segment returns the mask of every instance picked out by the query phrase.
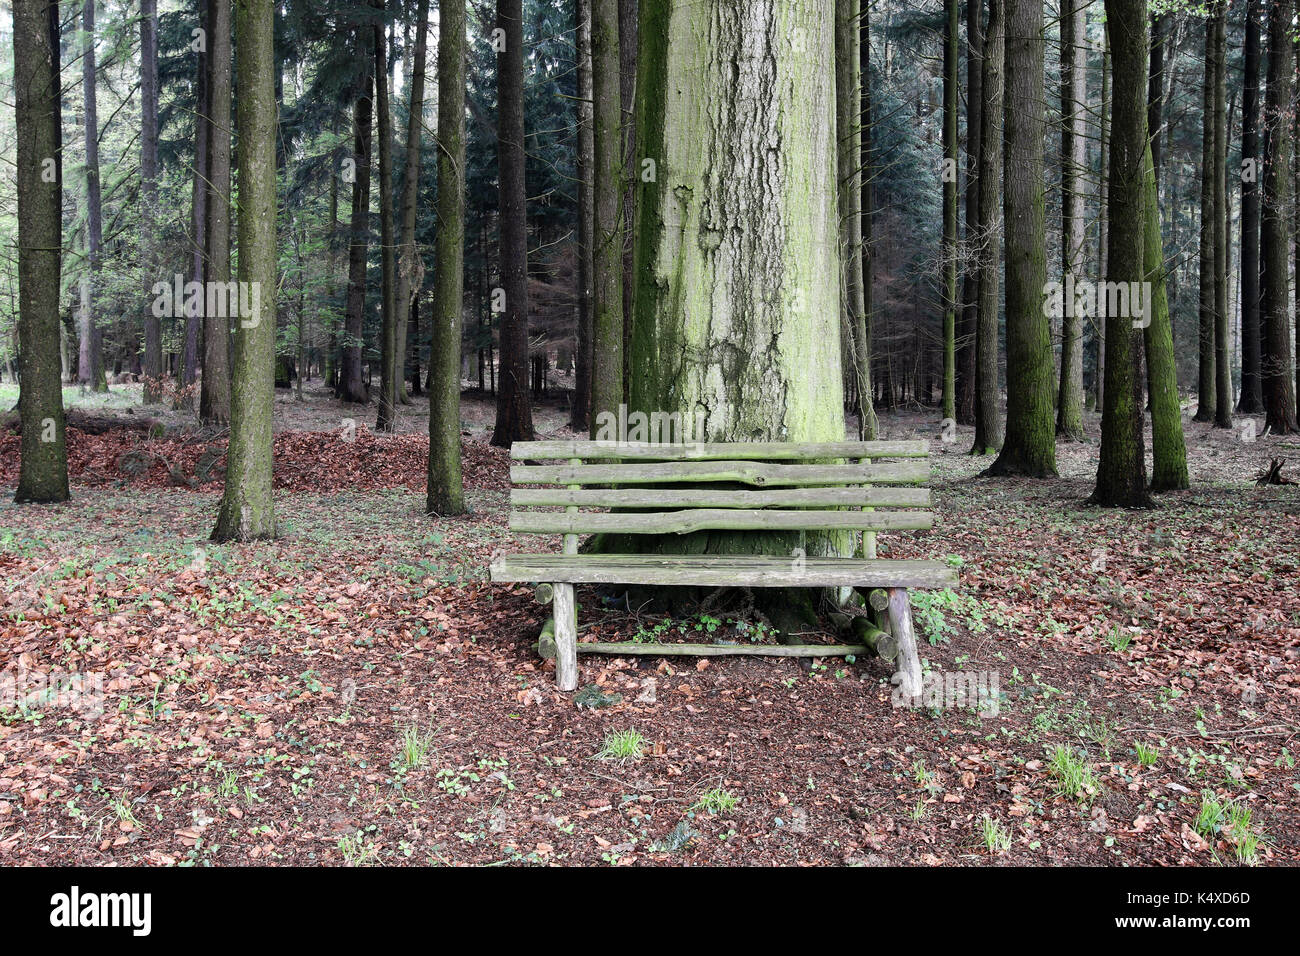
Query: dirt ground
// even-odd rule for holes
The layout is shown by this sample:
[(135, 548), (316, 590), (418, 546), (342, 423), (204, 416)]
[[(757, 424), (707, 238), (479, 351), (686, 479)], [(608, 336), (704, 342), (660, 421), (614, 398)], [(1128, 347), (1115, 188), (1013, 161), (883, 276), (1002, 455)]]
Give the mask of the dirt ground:
[[(406, 407), (397, 437), (371, 435), (374, 407), (347, 408), (309, 387), (306, 402), (277, 396), (276, 486), (282, 537), (264, 545), (211, 545), (224, 441), (176, 431), (148, 441), (138, 433), (70, 434), (73, 501), (57, 506), (13, 506), (18, 439), (0, 441), (0, 864), (476, 864), (709, 865), (1294, 864), (1300, 857), (1300, 779), (1295, 768), (1300, 640), (1300, 486), (1254, 487), (1253, 476), (1271, 457), (1300, 458), (1300, 442), (1187, 423), (1194, 489), (1161, 497), (1154, 511), (1109, 512), (1086, 505), (1096, 465), (1096, 441), (1058, 446), (1060, 481), (985, 480), (964, 428), (948, 443), (932, 411), (882, 415), (883, 437), (932, 440), (937, 521), (934, 531), (881, 535), (882, 557), (958, 557), (961, 586), (914, 596), (930, 674), (975, 673), (996, 684), (995, 706), (894, 708), (889, 666), (875, 658), (825, 660), (811, 668), (780, 658), (580, 658), (580, 695), (556, 693), (550, 665), (531, 650), (546, 613), (528, 588), (489, 585), (484, 571), (493, 552), (528, 547), (507, 531), (508, 457), (489, 445), (492, 402), (467, 394), (463, 414), (469, 517), (439, 520), (422, 514), (428, 403)], [(664, 621), (580, 588), (581, 639), (772, 640), (755, 622), (702, 617)], [(102, 675), (103, 696), (41, 696), (38, 676)], [(560, 399), (536, 412), (540, 435), (568, 435)]]

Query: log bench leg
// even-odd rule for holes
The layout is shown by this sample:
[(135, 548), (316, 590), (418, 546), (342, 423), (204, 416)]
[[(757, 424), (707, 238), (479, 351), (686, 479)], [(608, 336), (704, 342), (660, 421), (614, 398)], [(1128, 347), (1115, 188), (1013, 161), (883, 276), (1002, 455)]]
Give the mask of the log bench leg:
[(556, 682), (559, 690), (567, 692), (576, 690), (578, 678), (576, 642), (576, 609), (573, 584), (556, 582), (553, 586), (553, 609), (555, 625), (555, 640)]
[(890, 588), (888, 607), (891, 628), (898, 647), (896, 682), (903, 697), (910, 702), (920, 697), (922, 692), (922, 671), (916, 644), (910, 604), (906, 588)]

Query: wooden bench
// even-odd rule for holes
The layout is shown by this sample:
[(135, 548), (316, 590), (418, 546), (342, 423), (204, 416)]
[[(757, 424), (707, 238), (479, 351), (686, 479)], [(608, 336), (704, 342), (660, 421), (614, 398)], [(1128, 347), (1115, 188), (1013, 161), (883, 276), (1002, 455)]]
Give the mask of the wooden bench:
[[(490, 568), (492, 581), (539, 583), (539, 599), (554, 600), (552, 622), (557, 684), (563, 692), (577, 689), (577, 650), (597, 647), (578, 644), (574, 584), (693, 586), (855, 588), (873, 597), (872, 605), (883, 612), (887, 593), (888, 624), (897, 648), (898, 681), (905, 696), (914, 698), (921, 693), (921, 675), (907, 589), (955, 585), (957, 572), (944, 561), (890, 560), (876, 558), (877, 532), (932, 527), (929, 490), (920, 486), (929, 478), (926, 441), (893, 441), (816, 443), (635, 444), (592, 441), (514, 442), (510, 457), (527, 463), (511, 465), (511, 530), (527, 534), (563, 534), (563, 553), (531, 553), (497, 557)], [(861, 557), (697, 554), (673, 555), (578, 553), (579, 535), (592, 533), (679, 534), (711, 530), (862, 533)], [(721, 652), (780, 654), (781, 648), (732, 646)], [(673, 654), (672, 646), (652, 645), (656, 653)]]

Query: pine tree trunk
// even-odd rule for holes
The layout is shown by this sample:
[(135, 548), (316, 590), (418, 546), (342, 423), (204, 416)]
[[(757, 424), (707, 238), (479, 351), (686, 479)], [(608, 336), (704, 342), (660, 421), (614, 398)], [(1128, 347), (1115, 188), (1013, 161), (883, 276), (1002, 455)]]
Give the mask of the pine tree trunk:
[[(1103, 25), (1103, 39), (1102, 74), (1099, 107), (1099, 159), (1098, 250), (1097, 275), (1105, 275), (1107, 258), (1108, 223), (1109, 149), (1111, 96), (1110, 91), (1110, 58), (1109, 25)], [(1105, 372), (1105, 321), (1099, 318), (1093, 324), (1094, 379), (1093, 386), (1094, 397), (1093, 405), (1099, 412), (1104, 406)]]
[(98, 145), (95, 0), (83, 0), (83, 93), (84, 113), (87, 260), (81, 286), (81, 341), (79, 359), (79, 380), (96, 392), (106, 392), (107, 386), (103, 355), (103, 338), (97, 315), (97, 298), (102, 244), (102, 208)]
[(1241, 300), (1241, 390), (1237, 410), (1241, 414), (1258, 414), (1264, 410), (1260, 369), (1261, 355), (1260, 291), (1259, 284), (1260, 249), (1259, 147), (1258, 138), (1260, 37), (1260, 0), (1249, 0), (1246, 10), (1244, 53), (1244, 78), (1241, 145), (1242, 155), (1240, 268)]
[[(231, 70), (232, 58), (230, 0), (210, 0), (211, 28), (207, 32), (211, 123), (208, 142), (208, 165), (209, 181), (206, 222), (207, 288), (224, 287), (230, 282), (231, 174)], [(230, 352), (230, 318), (225, 314), (215, 314), (205, 306), (203, 321), (203, 371), (200, 398), (200, 419), (209, 426), (222, 426), (230, 422), (231, 409)]]
[[(208, 145), (211, 129), (208, 83), (207, 52), (206, 47), (196, 52), (196, 114), (194, 118), (194, 171), (192, 183), (191, 234), (193, 249), (192, 280), (203, 287), (206, 277), (206, 255), (208, 180)], [(202, 317), (198, 310), (187, 311), (185, 318), (185, 336), (182, 385), (187, 387), (197, 382), (200, 363), (200, 348)], [(209, 22), (209, 0), (197, 0), (198, 21), (206, 26)], [(192, 392), (182, 402), (189, 408), (193, 407)]]
[(1232, 428), (1233, 393), (1230, 358), (1230, 331), (1228, 265), (1228, 216), (1226, 186), (1227, 125), (1226, 114), (1226, 1), (1219, 0), (1213, 5), (1214, 53), (1212, 64), (1214, 76), (1214, 141), (1212, 170), (1214, 209), (1214, 288), (1215, 292), (1214, 331), (1215, 363), (1215, 427)]
[(872, 364), (873, 290), (874, 283), (873, 220), (873, 175), (872, 134), (873, 124), (870, 58), (871, 49), (869, 4), (860, 4), (861, 16), (858, 38), (861, 68), (861, 109), (859, 121), (861, 146), (861, 155), (859, 171), (861, 216), (861, 262), (863, 305), (862, 321), (858, 330), (862, 343), (862, 356), (858, 371), (860, 396), (859, 401), (859, 437), (864, 440), (875, 440), (878, 436), (878, 421), (875, 413)]
[(1267, 427), (1274, 434), (1289, 434), (1300, 430), (1297, 426), (1296, 387), (1293, 377), (1289, 307), (1289, 259), (1291, 186), (1289, 173), (1292, 156), (1290, 112), (1293, 108), (1293, 44), (1288, 33), (1295, 4), (1289, 0), (1275, 0), (1269, 11), (1269, 49), (1265, 106), (1266, 148), (1261, 226), (1261, 317), (1263, 328), (1261, 368)]
[(273, 0), (235, 0), (235, 30), (239, 40), (238, 157), (240, 213), (238, 218), (239, 282), (259, 291), (259, 313), (241, 314), (235, 323), (232, 370), (230, 434), (224, 492), (212, 538), (217, 541), (263, 539), (275, 536), (275, 516), (272, 483), (273, 422), (277, 300), (277, 182), (276, 169), (277, 113), (275, 93), (274, 10)]
[[(369, 397), (369, 390), (363, 378), (363, 341), (366, 298), (370, 207), (373, 94), (373, 64), (371, 56), (363, 55), (364, 64), (354, 105), (352, 204), (350, 226), (348, 283), (343, 352), (339, 377), (339, 398), (346, 402), (365, 404)], [(365, 29), (358, 26), (356, 38), (359, 53), (369, 46)]]
[(1189, 487), (1189, 482), (1171, 322), (1166, 288), (1162, 230), (1152, 144), (1145, 157), (1144, 272), (1151, 289), (1146, 326), (1143, 330), (1151, 411), (1153, 468), (1150, 488), (1154, 491), (1180, 490)]
[(960, 306), (957, 291), (957, 265), (958, 191), (957, 174), (958, 148), (957, 141), (959, 0), (946, 0), (944, 46), (944, 107), (942, 137), (944, 172), (942, 187), (943, 217), (942, 251), (943, 303), (943, 354), (942, 417), (956, 422), (956, 330), (957, 312)]
[(570, 423), (570, 428), (576, 432), (588, 431), (591, 419), (593, 348), (592, 260), (593, 212), (593, 180), (594, 150), (592, 118), (591, 0), (575, 0), (576, 26), (577, 88), (577, 165), (578, 193), (577, 197), (578, 313), (576, 336), (575, 386)]
[(419, 198), (419, 178), (425, 94), (429, 0), (417, 0), (414, 51), (411, 65), (404, 169), (401, 204), (400, 251), (397, 265), (396, 312), (396, 338), (402, 357), (397, 375), (403, 382), (399, 387), (399, 400), (409, 404), (408, 392), (405, 382), (409, 357), (413, 350), (413, 375), (410, 379), (410, 394), (420, 394), (420, 351), (416, 302), (423, 286), (424, 267), (416, 244), (416, 227)]
[[(1147, 106), (1147, 13), (1145, 0), (1106, 0), (1105, 8), (1112, 51), (1113, 85), (1112, 129), (1110, 146), (1109, 233), (1106, 278), (1108, 282), (1140, 283), (1146, 279), (1143, 268), (1146, 240)], [(1107, 309), (1106, 322), (1105, 402), (1102, 415), (1102, 439), (1096, 486), (1092, 500), (1102, 506), (1142, 507), (1149, 504), (1146, 483), (1143, 423), (1142, 331), (1133, 316), (1120, 309)]]
[(70, 498), (61, 378), (59, 301), (62, 237), (62, 166), (58, 4), (53, 0), (13, 0), (13, 75), (17, 148), (16, 189), (18, 237), (18, 298), (17, 337), (20, 376), (19, 413), (22, 424), (19, 475), (14, 501), (40, 503), (64, 501)]
[(621, 214), (618, 226), (622, 269), (620, 285), (623, 325), (623, 402), (630, 399), (631, 374), (629, 364), (631, 356), (630, 344), (634, 314), (634, 253), (633, 249), (636, 184), (639, 174), (639, 165), (636, 161), (635, 105), (639, 26), (639, 0), (618, 0), (620, 95), (620, 116), (622, 147)]
[(1000, 193), (1002, 181), (1002, 133), (1004, 94), (1005, 0), (989, 0), (989, 17), (983, 45), (981, 122), (979, 168), (979, 240), (976, 254), (979, 266), (976, 356), (976, 412), (975, 437), (971, 455), (995, 454), (1003, 444), (1003, 426), (999, 401), (998, 361), (999, 321), (999, 271), (1002, 231)]
[(439, 9), (438, 72), (437, 231), (435, 253), (438, 266), (435, 276), (430, 357), (430, 435), (426, 511), (436, 515), (453, 515), (465, 512), (461, 467), (460, 412), (465, 220), (465, 0), (442, 0)]
[[(621, 226), (622, 160), (621, 105), (618, 0), (593, 0), (591, 27), (593, 96), (593, 351), (591, 429), (594, 436), (603, 414), (615, 414), (624, 399), (623, 250), (623, 231)], [(633, 355), (631, 365), (638, 368), (642, 357)], [(633, 405), (639, 400), (634, 390)]]
[(1006, 298), (1007, 406), (1006, 434), (1000, 454), (987, 471), (992, 475), (1056, 476), (1055, 447), (1055, 371), (1053, 366), (1050, 327), (1042, 302), (1046, 280), (1045, 189), (1043, 153), (1045, 138), (1044, 39), (1043, 6), (1030, 0), (1011, 0), (1007, 3), (1006, 56), (1007, 91), (1004, 106), (1004, 190)]
[[(527, 257), (523, 91), (524, 67), (522, 19), (522, 0), (497, 0), (497, 27), (504, 31), (505, 48), (497, 54), (498, 98), (498, 158), (500, 253), (500, 273), (506, 301), (500, 324), (500, 356), (495, 427), (491, 444), (507, 448), (515, 441), (529, 441), (534, 437), (529, 381)], [(617, 114), (617, 56), (614, 63), (614, 107)], [(609, 29), (617, 31), (616, 12), (609, 22)], [(620, 342), (622, 334), (620, 314), (617, 332)]]
[[(1086, 82), (1086, 5), (1084, 0), (1063, 0), (1061, 12), (1062, 204), (1062, 238), (1063, 282), (1070, 277), (1080, 278), (1084, 268), (1083, 257), (1086, 225), (1081, 184), (1086, 162), (1087, 136), (1085, 121)], [(1071, 308), (1062, 318), (1061, 363), (1057, 403), (1056, 434), (1076, 442), (1083, 439), (1083, 316)]]
[[(381, 23), (373, 26), (373, 49), (375, 61), (376, 110), (378, 115), (381, 252), (381, 372), (376, 429), (381, 434), (395, 431), (396, 412), (404, 378), (397, 327), (392, 162), (392, 133), (385, 29)], [(383, 9), (384, 0), (371, 0), (378, 9)]]
[[(156, 0), (141, 0), (141, 74), (140, 91), (141, 113), (141, 149), (140, 168), (141, 190), (141, 261), (145, 271), (145, 289), (150, 291), (156, 279), (155, 242), (157, 199), (158, 107), (157, 20)], [(144, 404), (155, 404), (161, 400), (161, 380), (164, 375), (160, 319), (149, 306), (153, 298), (147, 295), (143, 317), (144, 333)]]
[(1213, 422), (1216, 415), (1217, 385), (1215, 364), (1216, 254), (1217, 239), (1216, 230), (1217, 208), (1215, 204), (1214, 171), (1215, 139), (1214, 107), (1216, 78), (1215, 59), (1215, 26), (1212, 17), (1204, 20), (1205, 37), (1204, 48), (1205, 69), (1202, 87), (1202, 132), (1199, 243), (1199, 298), (1198, 405), (1194, 421)]
[(982, 88), (982, 0), (970, 0), (967, 4), (967, 104), (965, 218), (962, 312), (957, 334), (957, 422), (969, 426), (975, 424), (976, 340), (979, 271), (977, 251), (980, 243), (981, 227), (979, 219), (979, 164)]

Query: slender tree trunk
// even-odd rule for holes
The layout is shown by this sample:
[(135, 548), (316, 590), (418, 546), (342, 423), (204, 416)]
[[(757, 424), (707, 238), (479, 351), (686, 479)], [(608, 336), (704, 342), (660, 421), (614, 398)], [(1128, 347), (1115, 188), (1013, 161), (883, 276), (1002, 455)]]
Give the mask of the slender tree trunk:
[(275, 93), (274, 10), (273, 0), (235, 0), (235, 31), (239, 40), (238, 156), (239, 208), (237, 237), (239, 253), (238, 280), (248, 288), (259, 290), (260, 312), (240, 315), (234, 329), (231, 422), (224, 492), (212, 538), (217, 541), (263, 539), (275, 536), (275, 514), (272, 487), (273, 419), (277, 300), (277, 196), (276, 151), (277, 110)]
[(982, 0), (967, 0), (967, 106), (965, 216), (963, 287), (961, 319), (957, 334), (957, 422), (972, 426), (975, 422), (976, 342), (979, 278), (978, 254), (981, 232), (979, 217), (979, 162), (982, 90)]
[[(157, 19), (156, 0), (141, 0), (141, 75), (140, 90), (141, 112), (141, 152), (140, 167), (141, 189), (141, 260), (146, 272), (145, 289), (151, 290), (156, 280), (155, 242), (157, 199), (158, 105)], [(144, 405), (161, 402), (161, 381), (164, 373), (160, 319), (149, 306), (152, 297), (146, 295), (143, 319), (145, 352), (143, 370), (145, 382), (143, 393)]]
[[(532, 441), (534, 434), (529, 384), (527, 257), (523, 91), (524, 69), (522, 18), (522, 0), (497, 0), (497, 27), (504, 31), (505, 48), (498, 53), (498, 131), (500, 270), (506, 302), (500, 325), (500, 377), (493, 445), (507, 448), (515, 441)], [(617, 116), (617, 57), (615, 49), (613, 78), (615, 82), (614, 105)], [(616, 9), (607, 25), (609, 30), (617, 31)], [(616, 332), (621, 344), (622, 322), (619, 314)], [(615, 262), (621, 248), (614, 246)]]
[(958, 84), (959, 0), (945, 0), (944, 71), (942, 144), (944, 156), (944, 171), (942, 186), (943, 218), (942, 250), (943, 306), (943, 356), (942, 417), (956, 422), (956, 323), (959, 304), (957, 290), (958, 146), (957, 141)]
[[(208, 84), (207, 50), (205, 44), (196, 54), (196, 114), (194, 118), (194, 169), (192, 195), (191, 232), (193, 244), (192, 280), (202, 288), (205, 282), (207, 257), (208, 143), (211, 134), (210, 103)], [(188, 387), (197, 381), (200, 362), (200, 347), (202, 316), (200, 309), (186, 311), (185, 322), (185, 337), (182, 385)], [(198, 21), (206, 26), (210, 23), (209, 0), (197, 0)], [(183, 403), (189, 408), (193, 407), (192, 393), (186, 393)]]
[(1213, 6), (1214, 42), (1214, 57), (1212, 63), (1214, 75), (1214, 141), (1212, 170), (1214, 209), (1214, 288), (1215, 292), (1214, 331), (1215, 363), (1215, 427), (1232, 428), (1233, 393), (1230, 358), (1230, 330), (1228, 268), (1228, 215), (1226, 187), (1227, 122), (1226, 117), (1226, 1), (1219, 0)]
[(1261, 365), (1267, 428), (1277, 435), (1297, 432), (1296, 384), (1293, 379), (1289, 307), (1289, 246), (1291, 226), (1290, 209), (1291, 126), (1289, 113), (1294, 107), (1290, 24), (1294, 9), (1293, 0), (1275, 0), (1269, 10), (1269, 50), (1264, 118), (1266, 130), (1266, 149), (1261, 226), (1261, 267), (1263, 342)]
[(59, 300), (62, 241), (61, 83), (59, 64), (59, 18), (56, 0), (13, 0), (13, 82), (17, 138), (18, 304), (17, 336), (20, 383), (18, 406), (22, 424), (19, 477), (14, 501), (40, 503), (64, 501), (70, 498), (61, 378)]
[(1007, 0), (1006, 55), (1007, 90), (1004, 105), (1004, 195), (1006, 279), (1007, 422), (1005, 438), (999, 456), (988, 469), (991, 475), (1055, 476), (1055, 383), (1049, 322), (1042, 303), (1046, 279), (1045, 198), (1043, 150), (1045, 141), (1044, 14), (1042, 4), (1031, 0)]
[[(1081, 185), (1086, 162), (1087, 136), (1085, 114), (1086, 88), (1086, 0), (1062, 0), (1061, 16), (1062, 200), (1062, 239), (1063, 281), (1082, 278), (1086, 226)], [(1067, 309), (1062, 317), (1061, 365), (1057, 403), (1056, 434), (1075, 441), (1083, 439), (1083, 316), (1075, 309)]]
[(858, 0), (836, 0), (835, 46), (839, 184), (838, 188), (839, 238), (841, 258), (841, 327), (845, 336), (857, 408), (860, 437), (871, 416), (871, 397), (868, 385), (870, 378), (863, 279), (862, 230), (861, 130), (860, 123), (862, 77), (858, 23), (860, 12)]
[[(592, 419), (589, 424), (594, 436), (603, 412), (616, 415), (624, 394), (622, 261), (623, 239), (621, 226), (622, 156), (620, 69), (618, 0), (593, 0), (591, 29), (592, 43), (594, 164), (593, 175), (594, 226), (593, 245), (593, 327)], [(639, 365), (644, 357), (637, 355), (633, 361)], [(653, 405), (642, 410), (653, 411)]]
[(578, 313), (576, 338), (575, 385), (570, 425), (575, 432), (588, 431), (592, 396), (591, 381), (593, 362), (592, 247), (593, 225), (593, 180), (594, 150), (592, 118), (591, 0), (576, 0), (577, 74), (577, 166), (578, 186), (577, 207), (578, 227)]
[[(388, 59), (385, 30), (381, 23), (373, 27), (373, 46), (375, 61), (376, 108), (378, 115), (381, 245), (381, 322), (381, 372), (376, 431), (389, 434), (395, 430), (397, 406), (403, 386), (404, 376), (397, 326), (395, 276), (395, 243), (392, 167), (392, 130), (387, 63)], [(371, 0), (377, 8), (383, 9), (384, 0)]]
[[(414, 338), (414, 374), (410, 381), (412, 394), (420, 394), (420, 350), (416, 304), (423, 285), (424, 268), (416, 243), (416, 233), (421, 145), (421, 134), (423, 126), (426, 74), (428, 13), (428, 0), (417, 0), (414, 47), (410, 77), (408, 119), (405, 147), (405, 161), (401, 205), (401, 229), (395, 304), (396, 310), (396, 338), (403, 357), (397, 375), (404, 379), (407, 371), (408, 337)], [(407, 388), (402, 384), (398, 398), (409, 404)]]
[(1214, 182), (1215, 131), (1214, 112), (1216, 80), (1215, 53), (1215, 20), (1208, 16), (1204, 22), (1205, 37), (1204, 48), (1205, 69), (1202, 87), (1202, 103), (1203, 121), (1202, 134), (1199, 245), (1199, 299), (1198, 406), (1194, 421), (1211, 422), (1215, 420), (1217, 395), (1215, 362), (1216, 286), (1217, 211)]
[(460, 418), (461, 346), (463, 320), (463, 280), (465, 224), (465, 8), (463, 0), (442, 0), (439, 10), (437, 200), (438, 228), (435, 253), (434, 309), (430, 355), (430, 442), (426, 510), (435, 515), (457, 515), (465, 512), (461, 466)]
[(83, 93), (84, 109), (87, 260), (81, 288), (81, 341), (79, 361), (79, 380), (96, 392), (108, 391), (103, 355), (103, 338), (97, 315), (97, 302), (102, 240), (102, 210), (98, 144), (95, 0), (83, 0)]
[(367, 279), (368, 245), (370, 230), (370, 208), (373, 90), (373, 59), (368, 55), (369, 39), (364, 28), (358, 26), (356, 36), (357, 50), (364, 62), (354, 107), (352, 204), (350, 226), (348, 284), (343, 351), (339, 380), (339, 398), (346, 402), (364, 404), (369, 399), (369, 390), (362, 373)]
[[(231, 196), (231, 72), (232, 58), (230, 0), (210, 0), (211, 29), (207, 33), (211, 124), (208, 143), (208, 165), (209, 181), (206, 223), (207, 289), (225, 289), (231, 278), (230, 260)], [(230, 358), (230, 320), (225, 309), (212, 309), (205, 306), (203, 322), (203, 371), (200, 398), (200, 418), (206, 425), (221, 426), (230, 422), (231, 406)]]
[(1260, 38), (1260, 0), (1248, 0), (1245, 17), (1243, 110), (1242, 115), (1241, 235), (1240, 244), (1241, 334), (1242, 376), (1237, 412), (1244, 414), (1258, 414), (1264, 410), (1260, 368), (1261, 358), (1260, 290), (1259, 285), (1260, 247), (1259, 147), (1258, 138)]
[[(1110, 153), (1110, 229), (1106, 278), (1109, 283), (1140, 283), (1144, 281), (1147, 132), (1147, 13), (1145, 0), (1106, 0), (1105, 6), (1113, 59), (1113, 99)], [(1143, 423), (1142, 325), (1123, 309), (1106, 309), (1106, 368), (1105, 403), (1102, 416), (1102, 443), (1093, 502), (1103, 506), (1141, 507), (1149, 505), (1146, 483)]]
[(1002, 134), (1004, 96), (1005, 0), (989, 0), (989, 16), (983, 47), (981, 86), (982, 90), (979, 168), (979, 241), (975, 252), (979, 263), (976, 359), (976, 431), (971, 455), (995, 454), (1003, 444), (1003, 426), (999, 401), (998, 361), (999, 319), (999, 271), (1002, 231), (1000, 193), (1002, 181)]
[[(1108, 211), (1110, 111), (1111, 106), (1110, 83), (1110, 63), (1111, 55), (1108, 25), (1103, 25), (1103, 38), (1102, 76), (1099, 107), (1100, 121), (1099, 177), (1098, 275), (1105, 275), (1106, 270), (1108, 239)], [(1098, 317), (1093, 324), (1094, 372), (1094, 407), (1100, 411), (1104, 406), (1105, 374), (1106, 351), (1105, 346), (1105, 333), (1106, 327), (1104, 317)]]
[(1151, 490), (1156, 491), (1187, 489), (1189, 482), (1172, 330), (1166, 287), (1162, 229), (1153, 151), (1149, 148), (1145, 160), (1144, 272), (1151, 289), (1143, 333), (1148, 370), (1148, 387), (1151, 408), (1153, 468), (1151, 478)]
[(859, 172), (861, 219), (861, 260), (863, 312), (861, 322), (855, 332), (861, 341), (861, 356), (858, 368), (859, 409), (859, 437), (864, 440), (875, 440), (878, 436), (878, 421), (875, 413), (872, 371), (872, 341), (874, 268), (873, 233), (873, 194), (874, 160), (872, 152), (871, 44), (869, 4), (860, 3), (861, 17), (858, 37), (861, 68), (861, 111), (859, 120), (861, 147)]
[(623, 150), (622, 159), (622, 198), (619, 237), (621, 245), (622, 278), (620, 283), (623, 325), (623, 401), (630, 401), (631, 372), (630, 368), (634, 289), (633, 228), (637, 177), (640, 165), (636, 163), (636, 134), (634, 116), (639, 25), (638, 20), (638, 0), (618, 0), (621, 125)]

